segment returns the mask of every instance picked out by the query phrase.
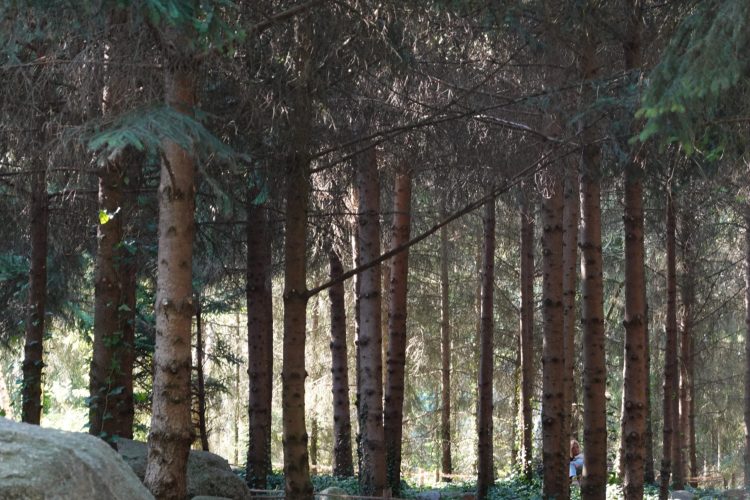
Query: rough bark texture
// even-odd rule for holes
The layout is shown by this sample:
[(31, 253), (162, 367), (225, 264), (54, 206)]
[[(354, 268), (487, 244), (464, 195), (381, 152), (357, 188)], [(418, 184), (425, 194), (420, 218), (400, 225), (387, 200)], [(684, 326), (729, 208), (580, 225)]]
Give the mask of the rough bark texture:
[(306, 157), (298, 153), (292, 156), (287, 180), (285, 229), (284, 339), (283, 343), (282, 392), (285, 490), (286, 498), (300, 500), (312, 498), (313, 489), (310, 477), (307, 446), (308, 440), (305, 424), (305, 379), (307, 375), (305, 367), (306, 306), (308, 299), (306, 291), (306, 225), (309, 191), (309, 183)]
[(259, 190), (253, 189), (249, 191), (246, 209), (247, 217), (246, 238), (247, 242), (246, 285), (248, 342), (248, 369), (249, 391), (248, 410), (249, 434), (246, 471), (246, 482), (251, 489), (265, 489), (267, 485), (267, 476), (270, 472), (272, 399), (273, 355), (273, 322), (271, 276), (272, 254), (267, 208), (254, 202)]
[[(343, 282), (333, 286), (329, 290), (331, 326), (331, 340), (330, 344), (332, 363), (332, 381), (334, 429), (333, 472), (335, 476), (354, 476), (351, 440), (351, 422), (350, 409), (346, 325), (345, 297), (344, 286)], [(343, 266), (340, 259), (334, 250), (330, 250), (329, 255), (331, 281), (339, 278), (343, 273)]]
[(46, 163), (41, 161), (36, 164), (37, 171), (31, 176), (30, 205), (30, 234), (31, 252), (29, 276), (29, 295), (25, 331), (24, 361), (22, 366), (23, 372), (22, 401), (22, 422), (39, 425), (42, 411), (42, 371), (44, 366), (43, 359), (43, 344), (45, 325), (45, 316), (47, 273), (46, 263), (48, 250), (48, 201), (46, 181)]
[[(132, 192), (133, 168), (139, 157), (127, 147), (99, 170), (98, 200), (99, 220), (97, 227), (97, 249), (95, 271), (94, 332), (93, 352), (90, 370), (89, 432), (106, 440), (116, 447), (116, 437), (132, 437), (133, 406), (132, 383), (134, 328), (134, 272), (133, 258), (123, 240), (126, 218), (131, 212), (130, 206), (134, 201), (133, 194), (125, 194), (126, 189)], [(122, 111), (120, 103), (128, 90), (128, 79), (123, 77), (118, 68), (108, 64), (104, 67), (106, 82), (103, 91), (102, 109), (105, 116)], [(108, 43), (105, 49), (108, 60), (120, 56), (124, 50), (127, 25), (127, 11), (115, 9), (109, 21)]]
[[(648, 346), (645, 283), (645, 266), (643, 196), (642, 178), (643, 168), (643, 158), (639, 150), (632, 153), (624, 171), (625, 198), (624, 202), (625, 270), (625, 307), (623, 324), (625, 329), (621, 434), (621, 469), (623, 473), (623, 489), (626, 500), (643, 498), (645, 465), (649, 375), (647, 363), (647, 352)], [(638, 83), (641, 64), (641, 51), (642, 7), (641, 0), (629, 0), (626, 13), (626, 33), (623, 47), (626, 70), (632, 73), (630, 77)], [(637, 134), (637, 123), (632, 123), (631, 131)]]
[(745, 443), (744, 450), (744, 483), (745, 489), (750, 489), (750, 204), (744, 208), (745, 230), (745, 282), (746, 286), (745, 295), (746, 321), (745, 356), (744, 404)]
[(534, 255), (534, 210), (527, 193), (522, 193), (521, 208), (521, 226), (520, 249), (521, 266), (520, 275), (521, 306), (520, 317), (520, 349), (521, 379), (520, 396), (522, 412), (522, 452), (521, 459), (523, 472), (526, 478), (530, 480), (533, 474), (532, 463), (532, 446), (533, 430), (532, 405), (534, 390), (534, 375), (537, 368), (534, 363)]
[[(647, 340), (645, 346), (645, 362), (647, 378), (646, 385), (646, 428), (645, 459), (644, 482), (652, 485), (656, 483), (656, 479), (654, 463), (654, 439), (652, 421), (652, 405), (651, 401), (652, 395), (651, 381), (650, 377), (651, 369), (651, 342), (649, 326), (649, 308), (646, 302), (645, 334)], [(642, 292), (646, 294), (645, 288)], [(644, 298), (645, 303), (647, 298)]]
[(543, 365), (542, 416), (543, 493), (545, 498), (565, 499), (569, 498), (567, 433), (565, 429), (564, 406), (564, 372), (563, 289), (563, 188), (562, 177), (549, 178), (548, 195), (543, 198), (542, 205), (543, 298), (543, 346), (542, 361)]
[[(451, 326), (450, 303), (449, 261), (450, 255), (447, 226), (443, 226), (440, 231), (440, 249), (441, 319), (441, 425), (440, 433), (441, 437), (441, 477), (444, 482), (451, 482), (453, 470), (451, 448), (451, 379), (450, 375), (451, 363)], [(445, 215), (445, 205), (442, 210)]]
[(678, 429), (678, 346), (676, 314), (676, 226), (673, 196), (669, 190), (667, 196), (666, 219), (666, 255), (667, 275), (666, 279), (667, 299), (667, 305), (665, 331), (666, 336), (665, 347), (664, 394), (663, 408), (664, 416), (663, 441), (663, 455), (660, 490), (660, 498), (664, 499), (668, 497), (669, 480), (671, 475), (676, 489), (683, 489), (684, 485), (681, 472), (681, 461), (676, 461), (680, 457), (675, 452), (679, 445)]
[(478, 419), (478, 464), (477, 497), (480, 500), (487, 498), (488, 490), (494, 479), (493, 446), (493, 346), (494, 320), (493, 315), (494, 293), (495, 222), (495, 202), (494, 198), (485, 205), (483, 243), (482, 284), (481, 291), (481, 309), (480, 356), (478, 385), (479, 389)]
[[(358, 298), (360, 321), (358, 341), (358, 411), (361, 457), (359, 476), (361, 494), (368, 496), (383, 496), (386, 486), (386, 470), (383, 416), (382, 361), (381, 298), (381, 283), (380, 266), (376, 265), (361, 273), (358, 283)], [(376, 152), (373, 147), (359, 155), (355, 176), (359, 196), (358, 245), (359, 259), (365, 263), (376, 259), (380, 253), (380, 188)]]
[[(194, 220), (195, 202), (195, 165), (190, 153), (174, 143), (167, 141), (161, 167), (159, 192), (158, 255), (158, 269), (155, 311), (156, 321), (152, 415), (148, 452), (148, 463), (144, 482), (155, 497), (163, 499), (184, 499), (187, 492), (186, 472), (188, 453), (193, 437), (193, 426), (191, 416), (191, 333), (194, 308), (192, 288), (192, 249), (195, 226)], [(181, 112), (189, 114), (196, 102), (196, 81), (197, 69), (189, 56), (173, 57), (168, 61), (165, 86), (167, 103)]]
[(201, 446), (202, 451), (209, 451), (208, 435), (206, 423), (206, 403), (204, 363), (204, 348), (202, 316), (202, 309), (199, 295), (196, 299), (196, 361), (195, 365), (196, 377), (196, 393), (198, 417), (198, 429)]
[[(607, 453), (606, 400), (606, 373), (603, 298), (603, 282), (601, 236), (600, 181), (600, 155), (599, 146), (592, 142), (596, 133), (589, 127), (583, 131), (584, 142), (580, 172), (581, 226), (580, 238), (582, 278), (582, 315), (584, 363), (584, 423), (585, 459), (582, 494), (587, 499), (605, 499), (607, 478)], [(582, 47), (581, 74), (586, 87), (594, 84), (590, 82), (596, 76), (595, 43), (587, 37)], [(593, 99), (593, 88), (585, 92), (586, 103)]]
[[(400, 495), (403, 408), (404, 398), (404, 379), (406, 356), (406, 335), (408, 264), (409, 253), (408, 249), (391, 258), (389, 313), (387, 363), (384, 415), (384, 423), (386, 458), (387, 478), (392, 494), (396, 496)], [(392, 244), (394, 248), (405, 244), (410, 238), (411, 204), (411, 177), (409, 172), (405, 169), (397, 173), (395, 181), (394, 208), (392, 235)]]
[[(580, 203), (578, 177), (578, 165), (573, 162), (567, 162), (564, 185), (563, 236), (563, 327), (565, 359), (564, 378), (564, 413), (566, 420), (563, 430), (567, 441), (577, 436), (581, 417), (579, 409), (575, 404), (577, 396), (575, 372), (577, 356), (575, 345), (577, 315), (576, 302), (578, 271), (578, 221), (580, 213), (579, 207)], [(570, 451), (566, 449), (566, 457)]]

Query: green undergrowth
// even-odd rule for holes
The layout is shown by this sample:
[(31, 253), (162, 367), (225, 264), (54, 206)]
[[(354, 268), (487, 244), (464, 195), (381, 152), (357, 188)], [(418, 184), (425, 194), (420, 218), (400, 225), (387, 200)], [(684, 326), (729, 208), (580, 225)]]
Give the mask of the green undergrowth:
[[(498, 480), (489, 490), (489, 500), (543, 500), (541, 477), (536, 476), (530, 481), (519, 475), (514, 475)], [(476, 483), (472, 481), (445, 483), (438, 482), (419, 486), (402, 480), (402, 489), (400, 497), (410, 499), (418, 497), (423, 492), (439, 490), (442, 498), (454, 498), (458, 499), (465, 493), (475, 493)], [(312, 480), (314, 491), (318, 492), (330, 487), (339, 487), (351, 495), (360, 494), (357, 477), (336, 477), (329, 475), (313, 475)], [(698, 499), (714, 499), (719, 500), (723, 498), (721, 490), (711, 489), (695, 489), (687, 487), (689, 491), (696, 495)], [(268, 476), (268, 489), (277, 490), (284, 490), (284, 478), (282, 473), (275, 473)], [(607, 500), (618, 500), (624, 498), (621, 485), (613, 482), (607, 486)], [(657, 500), (659, 496), (659, 490), (657, 485), (646, 484), (644, 494), (644, 500)], [(580, 488), (576, 486), (571, 486), (571, 500), (581, 500)], [(244, 479), (244, 470), (237, 469), (234, 471)]]

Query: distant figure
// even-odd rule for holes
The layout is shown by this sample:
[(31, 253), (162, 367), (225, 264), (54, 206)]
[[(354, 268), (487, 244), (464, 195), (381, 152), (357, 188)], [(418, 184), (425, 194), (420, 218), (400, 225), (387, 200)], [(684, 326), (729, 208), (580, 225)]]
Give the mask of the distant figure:
[(574, 478), (581, 474), (584, 463), (584, 457), (580, 450), (580, 446), (577, 440), (573, 439), (570, 442), (570, 453), (569, 476), (570, 478)]

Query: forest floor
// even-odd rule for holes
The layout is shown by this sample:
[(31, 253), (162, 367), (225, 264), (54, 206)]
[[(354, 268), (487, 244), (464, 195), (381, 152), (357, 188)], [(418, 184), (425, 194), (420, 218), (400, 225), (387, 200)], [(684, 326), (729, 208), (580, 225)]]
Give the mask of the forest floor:
[[(527, 481), (519, 476), (513, 476), (497, 481), (490, 491), (489, 500), (539, 500), (543, 499), (541, 477), (536, 477), (531, 481)], [(470, 482), (438, 483), (422, 486), (416, 486), (402, 480), (402, 490), (400, 498), (413, 499), (427, 499), (437, 497), (427, 492), (439, 493), (440, 498), (454, 498), (458, 500), (465, 498), (464, 494), (473, 494), (476, 490), (476, 483)], [(313, 475), (312, 479), (314, 490), (318, 492), (333, 486), (341, 488), (351, 495), (360, 494), (357, 477), (339, 478), (328, 475)], [(698, 499), (720, 499), (724, 498), (722, 490), (712, 489), (689, 489)], [(620, 484), (609, 484), (607, 490), (607, 500), (618, 500), (624, 498)], [(283, 474), (275, 474), (269, 477), (268, 489), (283, 490), (284, 484)], [(659, 490), (657, 485), (645, 485), (644, 500), (657, 500), (659, 496)], [(571, 500), (581, 500), (580, 487), (573, 486), (571, 490)], [(241, 475), (245, 471), (236, 471)]]

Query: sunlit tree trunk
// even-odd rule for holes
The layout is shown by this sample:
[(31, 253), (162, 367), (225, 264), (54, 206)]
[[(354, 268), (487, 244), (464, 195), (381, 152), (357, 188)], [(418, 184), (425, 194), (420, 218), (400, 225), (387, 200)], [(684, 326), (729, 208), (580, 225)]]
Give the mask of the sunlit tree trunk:
[[(400, 495), (402, 443), (402, 432), (406, 351), (407, 288), (408, 280), (408, 264), (409, 254), (408, 249), (397, 254), (391, 259), (389, 313), (387, 364), (384, 415), (384, 426), (388, 483), (394, 496)], [(411, 211), (411, 175), (407, 168), (402, 168), (396, 173), (395, 184), (393, 224), (391, 241), (394, 249), (408, 242), (410, 235)]]
[[(440, 246), (441, 322), (441, 432), (441, 476), (443, 481), (448, 482), (452, 481), (453, 469), (451, 447), (451, 372), (451, 330), (450, 297), (449, 264), (450, 255), (447, 226), (443, 226), (440, 231)], [(442, 219), (446, 216), (445, 204), (442, 208)]]
[(206, 421), (206, 402), (205, 383), (204, 360), (204, 337), (202, 311), (202, 307), (200, 295), (196, 295), (196, 311), (195, 315), (196, 321), (196, 361), (195, 365), (196, 377), (196, 393), (198, 417), (198, 431), (202, 450), (209, 451), (208, 436)]
[(676, 450), (679, 450), (678, 396), (678, 345), (676, 315), (676, 226), (674, 200), (670, 189), (667, 193), (666, 222), (666, 255), (667, 275), (666, 279), (667, 297), (667, 305), (665, 331), (666, 336), (665, 351), (664, 392), (663, 410), (664, 416), (663, 441), (663, 456), (661, 476), (660, 499), (666, 499), (668, 495), (669, 480), (671, 474), (675, 488), (681, 490), (684, 486), (682, 475), (682, 462)]
[[(584, 363), (584, 469), (582, 495), (592, 500), (604, 499), (606, 495), (607, 473), (607, 452), (606, 401), (606, 373), (603, 298), (603, 281), (601, 235), (600, 180), (600, 147), (594, 143), (595, 131), (590, 127), (584, 129), (582, 135), (584, 143), (581, 159), (580, 175), (581, 227), (580, 237), (582, 280), (582, 315)], [(590, 88), (596, 75), (595, 43), (588, 34), (583, 43), (581, 61), (581, 73), (586, 89), (584, 96), (586, 104), (593, 101), (595, 90)]]
[(42, 411), (43, 342), (44, 338), (47, 277), (48, 229), (48, 200), (46, 178), (46, 161), (35, 162), (35, 170), (31, 177), (30, 202), (30, 236), (31, 252), (29, 276), (28, 308), (26, 318), (23, 369), (22, 404), (22, 422), (39, 425)]
[[(632, 153), (624, 172), (625, 197), (624, 204), (624, 225), (625, 307), (623, 324), (625, 328), (621, 436), (621, 451), (620, 456), (625, 498), (634, 500), (643, 498), (646, 446), (646, 430), (648, 403), (647, 399), (649, 378), (647, 362), (647, 352), (648, 346), (645, 283), (645, 265), (643, 199), (642, 177), (643, 173), (643, 157), (640, 150)], [(642, 23), (641, 0), (629, 0), (626, 15), (626, 38), (623, 44), (626, 71), (634, 72), (633, 79), (638, 80), (641, 66), (641, 29)], [(637, 133), (637, 123), (630, 126), (633, 133)]]
[[(344, 282), (332, 286), (329, 290), (331, 326), (331, 340), (330, 345), (332, 361), (332, 382), (334, 431), (333, 476), (354, 476), (351, 442), (351, 420), (350, 411), (346, 324)], [(329, 253), (330, 277), (332, 281), (338, 278), (343, 274), (343, 267), (340, 259), (333, 249)]]
[(267, 208), (265, 203), (254, 203), (260, 192), (259, 188), (249, 189), (246, 207), (247, 218), (246, 229), (247, 253), (246, 258), (246, 284), (248, 347), (248, 371), (249, 385), (248, 418), (249, 429), (246, 472), (246, 482), (251, 489), (265, 489), (267, 485), (267, 476), (270, 472), (272, 400), (273, 352), (273, 318), (271, 281), (272, 251)]
[(564, 417), (564, 371), (563, 286), (563, 188), (562, 177), (554, 177), (550, 175), (548, 193), (543, 199), (542, 204), (543, 298), (543, 352), (542, 356), (543, 376), (542, 401), (542, 446), (544, 470), (543, 479), (543, 491), (545, 498), (569, 499), (567, 430), (563, 428), (566, 421)]
[(520, 255), (521, 263), (520, 278), (521, 282), (520, 287), (521, 294), (520, 329), (521, 396), (522, 420), (522, 470), (527, 479), (532, 479), (532, 443), (533, 431), (532, 408), (534, 385), (534, 375), (537, 369), (534, 362), (534, 241), (534, 209), (527, 192), (522, 192), (520, 220), (521, 218)]
[[(386, 486), (385, 442), (383, 424), (382, 351), (381, 310), (381, 281), (380, 266), (376, 265), (360, 273), (358, 296), (360, 322), (358, 344), (358, 384), (358, 410), (361, 456), (359, 478), (361, 493), (367, 496), (379, 496), (384, 493)], [(357, 163), (355, 175), (359, 199), (358, 242), (359, 259), (364, 263), (374, 261), (380, 254), (380, 186), (375, 147), (360, 154)]]
[(680, 397), (680, 444), (683, 468), (688, 474), (687, 480), (694, 486), (692, 478), (697, 477), (697, 466), (695, 458), (695, 438), (693, 426), (694, 421), (692, 395), (693, 391), (693, 362), (694, 358), (692, 346), (693, 342), (693, 328), (695, 304), (695, 267), (693, 247), (694, 232), (696, 221), (691, 208), (686, 204), (681, 209), (680, 231), (681, 241), (681, 265), (682, 283), (680, 288), (681, 308), (679, 331), (681, 348), (680, 357), (680, 385), (679, 389)]
[[(161, 167), (159, 191), (158, 266), (155, 312), (156, 322), (152, 416), (148, 447), (148, 461), (144, 482), (155, 497), (162, 499), (184, 499), (187, 493), (186, 471), (189, 448), (193, 438), (193, 427), (191, 415), (191, 333), (194, 308), (192, 288), (192, 248), (195, 229), (194, 217), (195, 205), (195, 162), (190, 152), (167, 140)], [(191, 114), (196, 103), (197, 63), (187, 54), (173, 53), (166, 62), (166, 99), (168, 104), (184, 114)]]
[(487, 498), (489, 488), (494, 478), (493, 447), (493, 345), (494, 323), (493, 313), (494, 295), (495, 220), (495, 202), (494, 198), (485, 205), (484, 221), (481, 302), (481, 315), (479, 379), (478, 430), (478, 464), (477, 497), (480, 500)]

